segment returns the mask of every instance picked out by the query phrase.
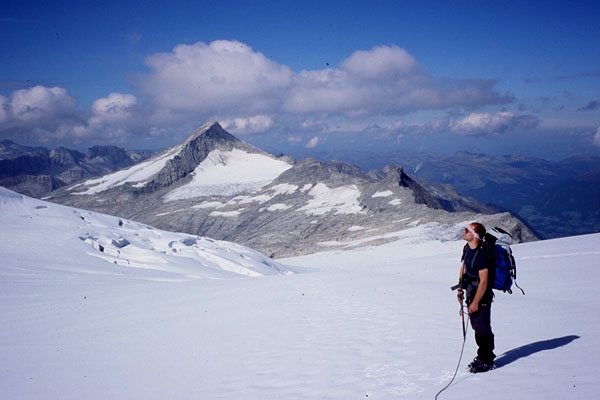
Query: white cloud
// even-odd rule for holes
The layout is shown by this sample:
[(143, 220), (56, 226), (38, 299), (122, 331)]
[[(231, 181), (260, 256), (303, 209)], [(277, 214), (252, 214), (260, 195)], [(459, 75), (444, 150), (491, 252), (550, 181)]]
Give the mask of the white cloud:
[(93, 115), (91, 120), (98, 123), (107, 122), (121, 122), (131, 117), (132, 115), (132, 109), (137, 105), (138, 101), (136, 97), (129, 94), (112, 93), (107, 97), (98, 99), (92, 104), (91, 108)]
[(319, 143), (320, 141), (319, 137), (315, 136), (316, 137), (312, 137), (308, 142), (305, 147), (311, 149), (311, 148), (315, 148)]
[(461, 119), (450, 122), (450, 129), (454, 132), (463, 135), (493, 135), (503, 133), (517, 128), (522, 129), (530, 129), (535, 127), (540, 123), (537, 119), (531, 116), (525, 115), (516, 115), (510, 112), (503, 111), (494, 114), (486, 113), (473, 113)]
[(270, 110), (292, 83), (293, 74), (291, 70), (270, 60), (242, 42), (220, 40), (207, 44), (201, 42), (191, 45), (177, 45), (171, 53), (154, 54), (148, 57), (145, 63), (152, 69), (152, 73), (139, 79), (137, 83), (142, 93), (150, 98), (157, 107), (186, 112), (207, 112), (228, 113), (239, 111), (240, 107), (247, 111)]
[(5, 123), (9, 120), (10, 116), (10, 107), (9, 100), (8, 98), (4, 96), (0, 96), (0, 124)]
[(223, 128), (233, 133), (241, 134), (258, 133), (266, 131), (272, 127), (274, 122), (272, 117), (265, 115), (256, 115), (251, 117), (229, 119), (221, 120), (220, 122)]
[(139, 77), (136, 82), (143, 97), (148, 98), (155, 107), (179, 113), (183, 116), (206, 114), (236, 115), (243, 118), (253, 114), (267, 114), (296, 113), (347, 116), (372, 116), (407, 112), (419, 109), (433, 109), (506, 103), (513, 100), (494, 91), (495, 80), (446, 80), (438, 82), (420, 68), (416, 60), (405, 50), (396, 46), (379, 46), (367, 51), (357, 51), (341, 62), (340, 68), (294, 72), (290, 68), (270, 60), (244, 43), (236, 41), (219, 40), (207, 44), (200, 42), (190, 45), (177, 45), (172, 52), (150, 55), (145, 62), (152, 70), (149, 74)]
[[(439, 110), (507, 103), (513, 99), (498, 93), (493, 80), (437, 80), (421, 69), (416, 59), (405, 50), (396, 46), (380, 46), (355, 52), (341, 62), (338, 68), (295, 72), (286, 66), (275, 62), (240, 41), (217, 40), (210, 43), (180, 44), (170, 52), (151, 55), (145, 60), (150, 72), (135, 77), (137, 92), (133, 94), (113, 93), (98, 99), (86, 110), (79, 110), (75, 100), (65, 88), (40, 86), (16, 91), (9, 97), (0, 97), (0, 132), (16, 127), (30, 135), (65, 138), (124, 138), (137, 133), (156, 140), (161, 136), (179, 134), (209, 120), (218, 120), (235, 134), (263, 133), (282, 126), (289, 136), (302, 135), (301, 142), (321, 132), (342, 132), (349, 126), (365, 126), (358, 117), (378, 118), (382, 116), (395, 118), (417, 110)], [(476, 114), (455, 122), (452, 128), (455, 133), (470, 134), (501, 130), (505, 125), (502, 121), (525, 123), (522, 117), (507, 118), (500, 115)], [(307, 145), (314, 146), (319, 143), (316, 135)]]
[(284, 100), (284, 110), (291, 112), (314, 113), (322, 112), (350, 116), (400, 114), (420, 109), (441, 109), (451, 107), (471, 106), (509, 103), (513, 98), (500, 95), (494, 91), (495, 81), (489, 80), (436, 80), (420, 68), (414, 57), (404, 50), (396, 46), (380, 46), (368, 51), (357, 51), (341, 63), (341, 68), (312, 71), (303, 71), (296, 76), (295, 84)]
[(139, 102), (135, 96), (127, 94), (111, 93), (108, 97), (97, 99), (88, 110), (84, 111), (76, 109), (76, 101), (65, 88), (36, 86), (15, 91), (9, 98), (0, 96), (0, 131), (9, 131), (26, 140), (37, 140), (43, 142), (51, 142), (55, 140), (82, 140), (93, 137), (99, 137), (115, 139), (124, 137), (129, 133), (128, 128), (145, 122), (143, 117), (134, 111)]
[(600, 147), (600, 126), (596, 131), (594, 136), (593, 141), (594, 146)]
[(302, 139), (302, 137), (297, 135), (290, 135), (287, 137), (287, 141), (291, 144), (296, 144), (301, 143)]
[(111, 93), (106, 97), (98, 99), (92, 103), (90, 115), (86, 122), (86, 125), (73, 132), (76, 137), (97, 136), (102, 135), (105, 139), (109, 138), (114, 141), (121, 141), (131, 134), (131, 128), (138, 126), (144, 121), (145, 117), (138, 109), (138, 99), (131, 94)]
[(76, 136), (75, 128), (80, 127), (84, 117), (76, 108), (76, 102), (66, 89), (58, 87), (47, 87), (38, 85), (30, 88), (17, 90), (8, 97), (0, 96), (0, 132), (18, 142), (22, 139), (43, 142), (49, 142), (53, 140)]
[(418, 63), (408, 52), (396, 46), (379, 46), (370, 51), (357, 51), (341, 63), (341, 67), (345, 72), (360, 79), (376, 80), (389, 82), (390, 79), (400, 79), (405, 76), (412, 76), (420, 74)]
[(72, 112), (76, 104), (75, 99), (69, 95), (66, 89), (58, 87), (54, 87), (50, 88), (39, 85), (31, 88), (18, 90), (12, 93), (10, 99), (3, 97), (0, 101), (0, 122), (25, 124), (42, 120), (46, 121)]

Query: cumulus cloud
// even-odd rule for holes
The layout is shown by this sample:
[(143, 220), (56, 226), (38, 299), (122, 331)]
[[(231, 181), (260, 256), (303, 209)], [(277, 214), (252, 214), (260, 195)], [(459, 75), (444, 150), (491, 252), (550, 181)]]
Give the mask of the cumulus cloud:
[(17, 90), (9, 97), (0, 96), (0, 131), (8, 131), (26, 140), (36, 140), (44, 142), (51, 142), (55, 140), (70, 139), (77, 140), (95, 137), (114, 138), (125, 136), (132, 125), (141, 125), (142, 116), (135, 112), (138, 102), (135, 96), (127, 94), (112, 93), (108, 96), (94, 101), (89, 110), (78, 110), (76, 101), (65, 88), (36, 86), (32, 88)]
[(8, 98), (4, 96), (0, 96), (0, 124), (5, 124), (10, 118), (10, 105), (9, 100)]
[(224, 119), (220, 121), (223, 128), (232, 132), (233, 133), (257, 133), (266, 131), (272, 127), (274, 122), (272, 117), (265, 115), (256, 115), (251, 117), (228, 119)]
[(13, 92), (10, 98), (3, 97), (0, 101), (1, 110), (0, 113), (0, 123), (9, 125), (17, 123), (23, 124), (33, 123), (41, 120), (45, 121), (63, 116), (72, 112), (76, 104), (75, 100), (64, 88), (56, 87), (49, 88), (40, 85), (27, 89), (21, 89)]
[(594, 136), (593, 138), (593, 142), (594, 146), (600, 147), (600, 126), (596, 131)]
[(501, 95), (494, 91), (495, 80), (436, 80), (421, 69), (415, 59), (403, 49), (396, 46), (380, 46), (368, 51), (358, 51), (342, 62), (340, 68), (315, 71), (303, 71), (296, 76), (295, 84), (284, 100), (284, 111), (309, 113), (322, 112), (349, 116), (384, 115), (404, 113), (420, 109), (441, 109), (451, 107), (476, 106), (494, 104), (504, 104), (512, 101), (512, 97)]
[[(112, 93), (93, 102), (89, 109), (78, 110), (76, 102), (65, 88), (37, 86), (16, 91), (8, 97), (0, 97), (0, 132), (15, 128), (25, 132), (63, 138), (123, 138), (138, 132), (152, 137), (210, 120), (220, 120), (227, 129), (237, 134), (259, 133), (271, 130), (276, 126), (285, 126), (291, 135), (303, 132), (304, 140), (320, 132), (338, 131), (340, 121), (357, 120), (361, 117), (399, 116), (415, 111), (471, 108), (508, 103), (512, 98), (497, 92), (495, 80), (471, 80), (437, 79), (422, 69), (415, 58), (399, 46), (380, 46), (352, 53), (335, 68), (295, 72), (238, 41), (218, 40), (210, 43), (180, 44), (169, 52), (150, 55), (145, 60), (150, 72), (135, 77), (133, 82), (137, 90), (134, 94)], [(473, 114), (451, 126), (453, 131), (468, 134), (497, 132), (512, 126), (527, 125), (533, 123), (520, 116)], [(303, 121), (312, 121), (310, 128), (303, 125)], [(319, 144), (317, 137), (308, 146)]]
[(239, 111), (240, 107), (247, 111), (259, 111), (271, 109), (293, 82), (293, 73), (289, 68), (275, 63), (245, 44), (237, 41), (218, 40), (208, 44), (200, 42), (193, 45), (177, 45), (171, 53), (154, 54), (148, 57), (145, 62), (152, 70), (151, 74), (138, 78), (137, 83), (140, 91), (151, 100), (157, 107), (186, 112), (214, 112), (223, 113)]
[(316, 137), (312, 137), (308, 142), (305, 147), (310, 149), (314, 148), (318, 145), (320, 141), (319, 137), (315, 136)]
[(349, 74), (364, 79), (387, 81), (405, 76), (412, 76), (419, 73), (419, 67), (415, 59), (408, 52), (396, 46), (379, 46), (370, 51), (357, 51), (341, 63), (341, 68)]
[(111, 93), (106, 97), (95, 100), (91, 106), (89, 114), (84, 126), (79, 126), (75, 136), (81, 137), (92, 136), (100, 136), (114, 140), (121, 141), (129, 136), (133, 127), (144, 126), (146, 116), (140, 111), (138, 99), (131, 94)]
[(95, 125), (121, 123), (132, 117), (133, 111), (138, 102), (137, 98), (131, 94), (111, 93), (108, 97), (97, 99), (91, 106), (92, 115), (89, 120), (90, 124)]
[(463, 135), (495, 135), (517, 129), (531, 129), (539, 126), (539, 121), (534, 117), (527, 115), (516, 115), (510, 112), (499, 112), (494, 114), (484, 113), (473, 113), (461, 119), (450, 121), (450, 127), (451, 131)]
[(496, 82), (492, 80), (436, 80), (421, 69), (414, 57), (405, 50), (396, 46), (379, 46), (367, 51), (357, 51), (341, 62), (340, 68), (294, 72), (290, 68), (270, 60), (244, 43), (233, 41), (218, 40), (207, 44), (200, 42), (190, 45), (177, 45), (172, 52), (151, 55), (145, 60), (152, 72), (138, 78), (136, 82), (141, 94), (157, 107), (184, 113), (228, 114), (249, 115), (269, 113), (294, 113), (351, 116), (378, 115), (407, 112), (419, 109), (439, 109), (455, 107), (502, 104), (512, 101), (510, 96), (501, 95), (494, 90)]
[(80, 126), (84, 118), (76, 109), (76, 102), (66, 89), (58, 87), (47, 87), (38, 85), (31, 88), (16, 90), (8, 97), (0, 96), (0, 133), (3, 137), (7, 135), (12, 139), (18, 141), (22, 139), (46, 142), (72, 136), (76, 133), (76, 127)]

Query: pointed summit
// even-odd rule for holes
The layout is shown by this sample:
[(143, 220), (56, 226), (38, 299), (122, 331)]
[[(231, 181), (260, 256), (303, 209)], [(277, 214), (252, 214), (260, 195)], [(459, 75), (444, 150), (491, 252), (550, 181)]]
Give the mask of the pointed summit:
[(211, 151), (218, 149), (225, 151), (230, 151), (234, 148), (238, 148), (248, 150), (257, 150), (241, 141), (223, 129), (218, 122), (209, 122), (197, 129), (186, 141), (179, 145), (166, 150), (177, 154), (167, 160), (164, 167), (150, 183), (146, 185), (150, 190), (170, 185), (189, 174), (208, 156)]
[(217, 121), (211, 121), (206, 123), (193, 132), (184, 143), (192, 142), (198, 139), (202, 138), (212, 140), (212, 141), (224, 143), (229, 142), (240, 142), (237, 138), (225, 130)]
[[(202, 180), (201, 173), (208, 166), (214, 173), (214, 165), (226, 165), (229, 160), (246, 166), (238, 165), (239, 169), (235, 173), (244, 175), (242, 180), (256, 182), (269, 182), (291, 165), (272, 156), (238, 139), (220, 126), (219, 122), (209, 122), (197, 129), (182, 143), (167, 149), (160, 153), (132, 167), (95, 179), (88, 180), (67, 190), (70, 194), (95, 195), (115, 188), (128, 189), (138, 194), (145, 193), (151, 193), (176, 184), (181, 185), (184, 178), (188, 180), (190, 175), (194, 178), (196, 186)], [(235, 180), (239, 177), (233, 176), (230, 180)], [(226, 174), (232, 175), (231, 168)], [(258, 172), (254, 167), (258, 164)], [(248, 186), (255, 188), (256, 184)], [(257, 177), (250, 176), (257, 173)], [(207, 164), (200, 168), (203, 163)]]

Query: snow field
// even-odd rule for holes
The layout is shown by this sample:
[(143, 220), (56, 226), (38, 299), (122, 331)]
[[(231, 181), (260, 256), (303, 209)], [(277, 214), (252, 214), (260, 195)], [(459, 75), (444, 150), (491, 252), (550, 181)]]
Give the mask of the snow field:
[[(22, 198), (0, 191), (0, 389), (5, 399), (162, 399), (166, 398), (189, 399), (431, 399), (452, 378), (462, 343), (459, 306), (449, 287), (456, 283), (462, 241), (437, 242), (431, 226), (415, 228), (397, 235), (398, 240), (381, 246), (322, 253), (272, 262), (241, 246), (159, 231), (141, 224), (90, 213)], [(518, 265), (518, 282), (527, 295), (497, 293), (492, 314), (499, 368), (486, 374), (471, 375), (465, 367), (475, 353), (473, 334), (469, 327), (465, 353), (455, 382), (439, 398), (462, 399), (466, 394), (494, 399), (592, 399), (598, 392), (600, 343), (597, 321), (600, 311), (594, 289), (600, 277), (600, 234), (513, 245)], [(86, 236), (105, 244), (120, 234), (132, 243), (118, 250), (137, 249), (128, 257), (147, 267), (131, 267), (118, 263), (127, 257), (99, 251), (80, 237)], [(217, 267), (234, 262), (265, 275), (252, 277)]]
[(278, 176), (293, 166), (287, 163), (264, 155), (245, 152), (237, 149), (229, 151), (214, 150), (210, 152), (206, 159), (201, 162), (192, 173), (193, 177), (191, 182), (168, 193), (165, 197), (165, 201), (169, 201), (214, 195), (229, 196), (244, 193), (251, 193), (270, 183)]

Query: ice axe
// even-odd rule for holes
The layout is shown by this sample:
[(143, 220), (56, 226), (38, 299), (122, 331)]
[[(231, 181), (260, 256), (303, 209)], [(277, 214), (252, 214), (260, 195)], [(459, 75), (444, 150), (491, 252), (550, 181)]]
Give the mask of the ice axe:
[(464, 301), (463, 292), (461, 286), (461, 282), (460, 282), (456, 285), (451, 287), (452, 292), (453, 291), (457, 289), (458, 289), (457, 297), (458, 297), (460, 305), (460, 312), (462, 323), (461, 323), (463, 335), (463, 340), (467, 339), (466, 338), (466, 327), (464, 313), (465, 315), (464, 308)]

